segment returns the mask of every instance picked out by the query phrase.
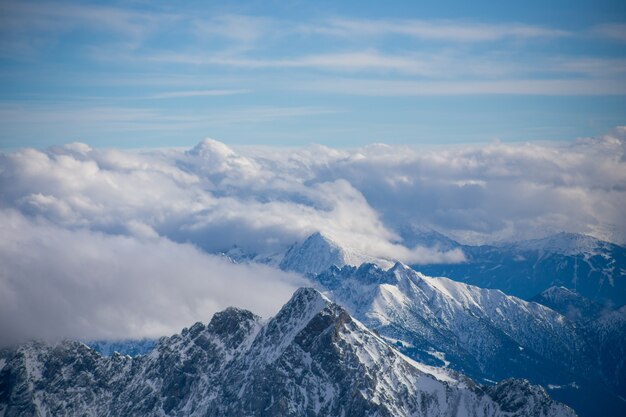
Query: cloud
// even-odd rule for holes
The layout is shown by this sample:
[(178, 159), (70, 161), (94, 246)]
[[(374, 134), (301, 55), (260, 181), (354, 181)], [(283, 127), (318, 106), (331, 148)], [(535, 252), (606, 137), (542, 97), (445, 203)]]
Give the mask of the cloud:
[(222, 96), (243, 94), (250, 93), (252, 90), (242, 89), (215, 89), (211, 90), (198, 90), (176, 91), (154, 94), (148, 98), (160, 99), (179, 98), (195, 97), (218, 96)]
[(3, 237), (0, 246), (0, 346), (32, 338), (55, 340), (65, 337), (88, 339), (94, 338), (154, 337), (174, 333), (196, 321), (208, 321), (213, 313), (232, 305), (250, 309), (265, 316), (274, 314), (296, 288), (307, 284), (302, 278), (260, 265), (235, 265), (221, 257), (207, 254), (188, 244), (178, 244), (157, 236), (145, 225), (141, 226), (135, 221), (130, 229), (132, 233), (125, 236), (114, 236), (82, 229), (74, 230), (60, 227), (43, 220), (30, 219), (15, 211), (2, 209), (0, 213), (0, 232)]
[(351, 150), (314, 146), (299, 148), (246, 147), (233, 148), (210, 138), (188, 150), (123, 151), (115, 149), (93, 149), (79, 142), (45, 150), (25, 149), (0, 155), (0, 334), (4, 343), (30, 337), (132, 337), (168, 334), (196, 320), (207, 320), (212, 313), (229, 305), (245, 306), (265, 315), (272, 313), (303, 280), (268, 267), (232, 265), (213, 253), (227, 250), (235, 245), (250, 253), (273, 254), (319, 230), (338, 243), (366, 255), (419, 263), (464, 261), (463, 252), (409, 245), (411, 227), (431, 228), (467, 242), (490, 242), (506, 239), (533, 238), (560, 231), (578, 232), (617, 242), (626, 242), (626, 221), (622, 213), (626, 200), (626, 128), (621, 127), (603, 136), (564, 143), (492, 144), (425, 149), (377, 144)]
[(624, 221), (619, 213), (624, 199), (624, 128), (619, 128), (603, 137), (562, 144), (495, 144), (429, 150), (379, 145), (350, 150), (339, 150), (320, 146), (290, 149), (266, 148), (231, 148), (216, 140), (206, 140), (187, 152), (161, 151), (133, 153), (116, 150), (96, 150), (77, 144), (42, 151), (26, 149), (1, 156), (2, 204), (33, 216), (42, 216), (64, 227), (83, 227), (109, 233), (126, 233), (128, 221), (137, 221), (149, 226), (160, 235), (181, 242), (192, 242), (208, 251), (226, 250), (235, 243), (256, 252), (278, 250), (319, 229), (340, 241), (375, 255), (410, 259), (407, 248), (393, 246), (401, 243), (398, 233), (407, 223), (423, 223), (458, 237), (486, 241), (523, 236), (533, 237), (551, 231), (565, 230), (592, 234), (618, 242), (626, 240)]
[(466, 43), (495, 41), (510, 38), (555, 38), (569, 36), (569, 32), (557, 29), (531, 25), (511, 23), (503, 24), (491, 24), (467, 22), (450, 20), (414, 20), (406, 19), (386, 20), (333, 18), (328, 20), (326, 24), (307, 28), (310, 31), (334, 36), (349, 37), (378, 36), (405, 36), (419, 39)]
[(270, 18), (257, 16), (252, 16), (237, 14), (224, 14), (208, 19), (193, 19), (193, 26), (196, 33), (200, 38), (205, 39), (215, 37), (225, 38), (243, 45), (252, 45), (264, 38), (276, 33), (276, 27), (279, 23)]
[[(439, 80), (417, 81), (346, 78), (327, 78), (325, 79), (313, 79), (308, 82), (291, 83), (290, 88), (306, 91), (313, 91), (331, 94), (341, 94), (361, 96), (434, 96), (459, 95), (495, 95), (499, 94), (572, 96), (583, 95), (626, 95), (626, 85), (619, 79), (552, 79), (548, 80), (518, 79), (478, 81), (459, 81)], [(580, 70), (583, 63), (571, 64)], [(589, 63), (589, 70), (597, 68), (593, 63)]]
[(605, 24), (597, 25), (591, 28), (589, 32), (594, 36), (601, 37), (621, 42), (626, 42), (626, 24), (622, 23), (607, 23)]

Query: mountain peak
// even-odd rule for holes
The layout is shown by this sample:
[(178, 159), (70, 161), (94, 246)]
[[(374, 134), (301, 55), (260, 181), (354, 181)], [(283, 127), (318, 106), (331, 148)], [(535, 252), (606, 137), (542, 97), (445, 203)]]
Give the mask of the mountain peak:
[(515, 242), (511, 245), (518, 250), (550, 252), (565, 255), (591, 254), (595, 253), (607, 243), (588, 235), (566, 232), (561, 232), (556, 234), (537, 239), (526, 240), (518, 242)]
[(320, 232), (316, 232), (306, 238), (302, 243), (293, 245), (287, 252), (280, 264), (280, 269), (297, 272), (307, 275), (319, 273), (333, 265), (338, 266), (342, 266), (346, 264), (346, 257), (344, 251), (336, 243), (332, 241)]
[(332, 303), (328, 298), (323, 295), (316, 289), (308, 287), (303, 287), (296, 290), (289, 301), (284, 305), (274, 319), (280, 319), (281, 317), (298, 318), (309, 319)]
[(394, 264), (390, 261), (365, 254), (356, 249), (343, 246), (325, 234), (319, 231), (310, 235), (301, 243), (296, 243), (288, 250), (280, 264), (280, 268), (284, 270), (297, 272), (306, 275), (313, 276), (327, 270), (333, 266), (341, 268), (346, 265), (358, 266), (364, 263), (370, 263), (379, 265), (388, 268)]
[(410, 247), (421, 246), (431, 248), (436, 248), (442, 251), (447, 251), (455, 249), (461, 246), (458, 242), (448, 237), (432, 228), (426, 226), (412, 224), (404, 227), (399, 230), (400, 237), (402, 238), (402, 242), (405, 246)]
[(563, 286), (556, 285), (550, 287), (543, 291), (542, 291), (540, 295), (547, 298), (548, 297), (552, 298), (557, 297), (582, 297), (575, 291), (570, 289)]
[(533, 301), (548, 307), (558, 312), (573, 321), (579, 322), (592, 320), (599, 317), (603, 310), (602, 306), (587, 298), (581, 295), (577, 292), (571, 289), (561, 286), (552, 286), (531, 299)]

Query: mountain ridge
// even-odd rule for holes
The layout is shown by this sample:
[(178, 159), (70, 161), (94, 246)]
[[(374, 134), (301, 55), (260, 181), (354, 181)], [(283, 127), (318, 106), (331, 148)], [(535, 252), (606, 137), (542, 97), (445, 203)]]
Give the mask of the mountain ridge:
[(143, 415), (232, 416), (239, 415), (284, 416), (403, 416), (416, 415), (445, 416), (449, 415), (567, 417), (576, 415), (571, 409), (550, 399), (544, 390), (522, 381), (507, 380), (500, 385), (482, 388), (469, 379), (451, 371), (416, 363), (398, 352), (352, 317), (342, 308), (312, 288), (298, 289), (276, 316), (265, 322), (247, 310), (231, 308), (216, 314), (207, 325), (197, 323), (176, 335), (162, 338), (148, 355), (133, 358), (116, 354), (108, 358), (79, 342), (66, 342), (53, 346), (32, 343), (1, 355), (0, 386), (0, 402), (4, 416), (51, 415), (116, 415), (139, 416)]

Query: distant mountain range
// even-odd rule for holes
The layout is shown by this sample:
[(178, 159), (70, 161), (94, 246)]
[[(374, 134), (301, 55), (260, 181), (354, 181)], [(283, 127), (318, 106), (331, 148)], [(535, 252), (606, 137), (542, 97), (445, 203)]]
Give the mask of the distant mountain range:
[(540, 239), (494, 245), (472, 246), (459, 244), (442, 235), (433, 238), (432, 232), (430, 242), (434, 246), (459, 248), (464, 252), (467, 261), (463, 263), (449, 264), (412, 265), (413, 268), (430, 276), (442, 276), (485, 288), (495, 288), (524, 299), (531, 299), (550, 287), (560, 286), (573, 290), (594, 302), (614, 308), (626, 304), (626, 248), (587, 236), (569, 233), (561, 233)]
[[(401, 232), (402, 242), (407, 247), (421, 246), (444, 251), (459, 249), (465, 254), (466, 262), (438, 264), (412, 264), (412, 268), (429, 276), (440, 276), (485, 288), (499, 289), (508, 294), (529, 300), (551, 287), (562, 287), (572, 290), (602, 306), (614, 309), (626, 303), (626, 248), (588, 236), (569, 233), (561, 233), (540, 239), (522, 241), (504, 244), (475, 246), (461, 244), (433, 230), (422, 228), (407, 228)], [(394, 260), (375, 257), (341, 245), (326, 235), (316, 233), (289, 248), (284, 255), (276, 254), (271, 258), (281, 269), (293, 271), (308, 275), (314, 275), (323, 272), (333, 265), (340, 267), (346, 265), (358, 266), (364, 263), (374, 263), (386, 269), (394, 264)]]
[(409, 359), (314, 289), (303, 288), (297, 291), (277, 315), (266, 322), (248, 311), (231, 308), (215, 315), (208, 325), (197, 323), (180, 334), (161, 339), (148, 355), (135, 357), (116, 355), (107, 357), (79, 342), (64, 342), (55, 346), (33, 343), (0, 352), (0, 416), (244, 416), (451, 416), (564, 417), (576, 415), (571, 409), (550, 399), (544, 390), (523, 380), (509, 379), (492, 386), (483, 386), (462, 375), (447, 369), (429, 366)]

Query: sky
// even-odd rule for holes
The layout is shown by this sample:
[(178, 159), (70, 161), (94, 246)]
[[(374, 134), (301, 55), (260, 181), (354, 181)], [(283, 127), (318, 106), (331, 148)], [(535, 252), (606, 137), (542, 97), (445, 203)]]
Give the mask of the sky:
[(377, 143), (424, 145), (532, 141), (571, 141), (577, 138), (599, 136), (624, 123), (626, 112), (626, 5), (619, 1), (442, 2), (282, 1), (212, 2), (129, 2), (3, 1), (0, 8), (0, 149), (12, 150), (27, 146), (39, 148), (79, 141), (94, 147), (141, 148), (164, 147), (190, 147), (208, 136), (232, 145), (300, 146), (315, 143), (342, 148)]

